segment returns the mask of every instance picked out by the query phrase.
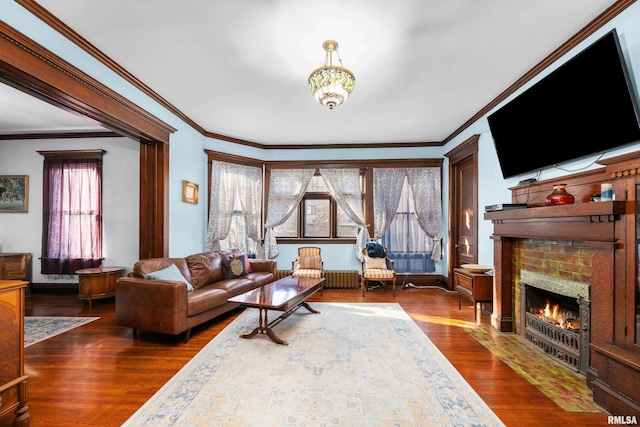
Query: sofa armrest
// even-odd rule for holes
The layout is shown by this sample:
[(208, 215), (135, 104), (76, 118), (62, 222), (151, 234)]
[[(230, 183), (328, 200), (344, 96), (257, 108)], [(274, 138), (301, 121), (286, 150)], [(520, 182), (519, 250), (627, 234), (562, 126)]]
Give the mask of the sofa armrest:
[(273, 274), (275, 279), (276, 275), (276, 261), (272, 260), (258, 259), (251, 259), (249, 260), (252, 272), (269, 272)]
[(188, 329), (186, 320), (187, 314), (187, 287), (186, 282), (128, 277), (118, 278), (116, 285), (116, 325), (150, 331), (178, 335)]

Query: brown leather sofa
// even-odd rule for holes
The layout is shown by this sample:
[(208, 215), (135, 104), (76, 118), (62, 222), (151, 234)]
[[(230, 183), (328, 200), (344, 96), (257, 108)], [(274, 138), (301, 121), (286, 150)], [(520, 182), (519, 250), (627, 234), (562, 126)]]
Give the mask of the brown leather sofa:
[[(116, 286), (116, 325), (133, 328), (134, 337), (138, 330), (150, 331), (174, 335), (185, 333), (184, 342), (188, 342), (192, 328), (234, 308), (239, 307), (237, 303), (227, 302), (230, 298), (269, 283), (276, 279), (276, 262), (271, 260), (249, 260), (249, 273), (227, 280), (223, 260), (230, 260), (242, 254), (238, 249), (224, 251), (210, 252), (191, 255), (184, 258), (154, 258), (137, 261), (132, 271), (125, 277), (118, 279)], [(183, 280), (173, 280), (151, 279), (146, 276), (166, 268), (174, 264), (187, 282), (195, 289), (189, 293), (187, 283)]]

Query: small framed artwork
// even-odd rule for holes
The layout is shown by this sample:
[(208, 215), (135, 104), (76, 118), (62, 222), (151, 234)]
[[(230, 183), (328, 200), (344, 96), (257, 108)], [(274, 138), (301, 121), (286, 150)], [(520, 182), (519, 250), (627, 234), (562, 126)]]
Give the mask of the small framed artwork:
[(28, 213), (28, 175), (0, 175), (0, 212), (7, 213)]
[(198, 204), (198, 185), (189, 181), (183, 180), (182, 193), (182, 201), (187, 203)]

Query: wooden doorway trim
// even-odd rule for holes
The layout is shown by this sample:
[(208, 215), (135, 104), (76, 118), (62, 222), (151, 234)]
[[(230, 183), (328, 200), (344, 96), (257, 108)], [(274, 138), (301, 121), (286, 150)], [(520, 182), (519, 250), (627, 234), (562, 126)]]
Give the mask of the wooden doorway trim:
[(0, 20), (0, 81), (51, 104), (99, 123), (121, 135), (137, 141), (140, 145), (140, 258), (168, 256), (168, 214), (169, 138), (175, 129), (147, 112)]
[[(449, 281), (448, 285), (449, 289), (453, 289), (453, 269), (457, 267), (456, 263), (458, 258), (456, 245), (460, 237), (460, 231), (457, 226), (461, 213), (462, 208), (458, 192), (461, 184), (460, 179), (459, 168), (461, 164), (470, 161), (472, 162), (473, 184), (473, 201), (475, 216), (474, 214), (475, 228), (475, 239), (477, 243), (477, 228), (478, 208), (477, 210), (478, 199), (477, 195), (478, 181), (477, 175), (478, 163), (477, 157), (478, 151), (478, 142), (480, 135), (475, 134), (444, 155), (449, 159), (449, 212), (448, 221), (449, 225), (448, 248), (448, 273)], [(475, 259), (477, 259), (477, 244), (474, 245), (475, 255)]]

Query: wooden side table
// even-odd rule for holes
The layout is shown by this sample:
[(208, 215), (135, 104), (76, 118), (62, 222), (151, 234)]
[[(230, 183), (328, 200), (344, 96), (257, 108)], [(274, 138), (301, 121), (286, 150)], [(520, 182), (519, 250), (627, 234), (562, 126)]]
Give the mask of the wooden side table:
[(88, 301), (91, 308), (93, 299), (107, 298), (116, 295), (116, 283), (117, 279), (124, 276), (125, 272), (125, 267), (115, 266), (117, 267), (102, 267), (82, 269), (75, 271), (79, 279), (79, 299)]
[(493, 302), (493, 275), (482, 273), (474, 273), (462, 268), (454, 268), (454, 288), (459, 294), (459, 309), (461, 309), (461, 299), (463, 295), (471, 300), (474, 306), (474, 322), (477, 318), (476, 309), (476, 304), (483, 302)]

